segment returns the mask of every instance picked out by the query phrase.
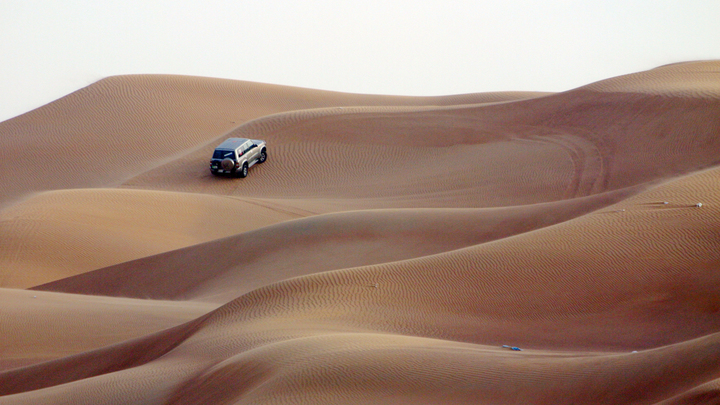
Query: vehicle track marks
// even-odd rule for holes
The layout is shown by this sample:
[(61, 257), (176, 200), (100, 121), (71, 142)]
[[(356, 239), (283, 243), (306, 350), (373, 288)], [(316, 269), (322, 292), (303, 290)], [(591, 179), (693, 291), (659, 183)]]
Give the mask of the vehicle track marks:
[(570, 183), (565, 193), (564, 198), (574, 198), (581, 197), (598, 193), (605, 191), (607, 180), (607, 168), (601, 153), (593, 143), (583, 137), (574, 134), (570, 132), (547, 128), (551, 132), (547, 135), (534, 135), (525, 139), (527, 140), (556, 145), (566, 151), (574, 167), (574, 172)]

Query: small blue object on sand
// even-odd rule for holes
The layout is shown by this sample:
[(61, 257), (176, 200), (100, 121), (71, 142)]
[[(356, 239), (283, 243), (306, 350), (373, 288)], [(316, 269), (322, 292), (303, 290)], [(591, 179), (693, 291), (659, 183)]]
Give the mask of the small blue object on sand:
[(502, 345), (502, 348), (507, 348), (514, 351), (521, 351), (523, 350), (518, 347), (515, 347), (507, 345)]

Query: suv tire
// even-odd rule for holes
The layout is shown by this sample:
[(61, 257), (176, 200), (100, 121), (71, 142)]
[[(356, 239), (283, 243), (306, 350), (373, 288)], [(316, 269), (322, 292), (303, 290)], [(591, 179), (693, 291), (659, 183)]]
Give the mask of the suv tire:
[(247, 177), (248, 173), (248, 167), (247, 163), (244, 163), (242, 167), (238, 172), (238, 174), (240, 178), (244, 178)]
[(258, 163), (262, 163), (266, 161), (267, 159), (267, 154), (266, 149), (263, 149), (260, 154), (260, 159), (259, 157)]

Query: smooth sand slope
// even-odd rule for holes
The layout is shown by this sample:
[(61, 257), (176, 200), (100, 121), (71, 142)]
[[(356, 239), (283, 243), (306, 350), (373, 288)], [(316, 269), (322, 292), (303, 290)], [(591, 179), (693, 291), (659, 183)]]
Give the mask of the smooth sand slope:
[[(355, 95), (213, 79), (166, 76), (111, 77), (23, 116), (1, 123), (3, 191), (0, 203), (0, 404), (320, 404), (515, 403), (670, 404), (720, 403), (720, 125), (720, 62), (709, 61), (669, 65), (556, 94), (501, 93), (425, 98)], [(229, 135), (267, 140), (269, 161), (251, 168), (248, 179), (213, 178), (206, 167), (213, 147)], [(22, 154), (36, 156), (39, 165), (58, 155), (52, 175), (22, 170)]]
[(278, 211), (259, 205), (248, 199), (219, 197), (214, 195), (119, 189), (73, 189), (41, 193), (0, 212), (0, 238), (3, 246), (14, 254), (0, 256), (0, 287), (25, 288), (52, 280), (67, 277), (110, 265), (240, 233), (302, 216), (290, 211)]
[(205, 306), (181, 301), (134, 300), (86, 295), (82, 296), (15, 289), (0, 289), (0, 302), (3, 312), (0, 322), (0, 328), (3, 332), (0, 347), (2, 358), (0, 368), (6, 369), (74, 354), (101, 347), (118, 341), (146, 335), (196, 318), (213, 309), (212, 305)]

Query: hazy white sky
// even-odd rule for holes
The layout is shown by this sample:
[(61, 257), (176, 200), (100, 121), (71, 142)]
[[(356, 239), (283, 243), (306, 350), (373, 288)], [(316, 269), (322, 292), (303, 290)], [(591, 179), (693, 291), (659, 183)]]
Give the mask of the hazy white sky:
[(0, 121), (31, 110), (107, 76), (140, 73), (160, 73), (208, 76), (358, 93), (409, 95), (440, 95), (507, 90), (562, 91), (603, 79), (679, 61), (720, 58), (720, 0), (411, 0), (127, 0), (114, 2), (93, 0), (0, 0)]

